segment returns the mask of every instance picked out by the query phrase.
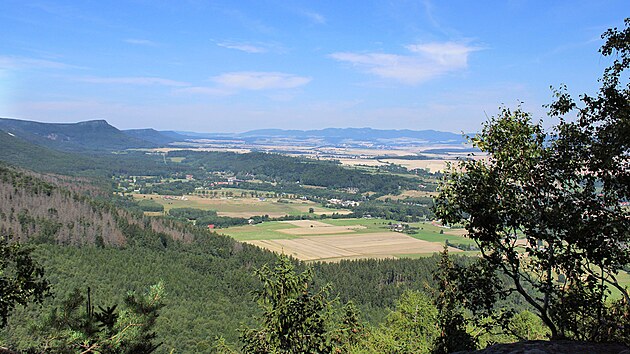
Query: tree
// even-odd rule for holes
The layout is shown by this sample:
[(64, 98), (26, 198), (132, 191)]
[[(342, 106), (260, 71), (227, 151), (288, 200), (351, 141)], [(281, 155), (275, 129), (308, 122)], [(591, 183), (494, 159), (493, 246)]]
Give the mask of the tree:
[(90, 287), (85, 298), (77, 288), (64, 300), (60, 308), (54, 308), (37, 328), (47, 338), (37, 347), (33, 347), (30, 351), (43, 352), (70, 353), (80, 352), (85, 353), (130, 354), (148, 354), (154, 352), (162, 343), (155, 344), (156, 335), (154, 329), (160, 310), (164, 305), (163, 298), (165, 293), (163, 283), (162, 282), (150, 287), (145, 296), (139, 296), (132, 292), (126, 295), (122, 309), (118, 309), (117, 305), (103, 307), (99, 306), (97, 311), (92, 303)]
[(288, 257), (281, 255), (274, 268), (270, 269), (266, 265), (255, 271), (262, 283), (262, 289), (254, 293), (263, 312), (261, 319), (261, 327), (256, 329), (246, 328), (242, 331), (243, 351), (249, 353), (300, 353), (331, 352), (332, 348), (327, 323), (327, 316), (332, 302), (328, 298), (328, 286), (314, 292), (309, 287), (313, 277), (312, 269), (308, 268), (302, 273), (296, 274), (294, 266)]
[[(567, 337), (584, 340), (607, 340), (612, 327), (603, 321), (611, 309), (605, 304), (611, 286), (617, 288), (628, 303), (628, 293), (617, 281), (617, 275), (630, 260), (630, 211), (620, 204), (630, 199), (630, 88), (626, 71), (630, 65), (630, 18), (624, 30), (611, 29), (602, 35), (606, 41), (600, 52), (606, 56), (617, 53), (619, 58), (605, 70), (600, 91), (595, 97), (581, 96), (583, 107), (579, 107), (564, 90), (557, 92), (557, 99), (550, 107), (552, 117), (560, 117), (560, 123), (547, 133), (541, 123), (533, 123), (531, 115), (518, 108), (514, 110), (503, 108), (498, 116), (490, 118), (478, 135), (471, 139), (473, 144), (489, 156), (484, 160), (470, 160), (462, 162), (458, 169), (452, 169), (445, 175), (436, 204), (436, 215), (449, 223), (463, 222), (470, 238), (474, 239), (483, 256), (489, 263), (509, 277), (512, 289), (523, 297), (550, 330), (552, 339)], [(577, 119), (571, 121), (561, 118), (572, 111), (577, 111)], [(561, 273), (565, 282), (555, 281)]]
[(24, 247), (18, 243), (9, 244), (6, 238), (0, 236), (0, 328), (4, 327), (7, 323), (8, 318), (16, 305), (26, 306), (29, 302), (37, 303), (41, 303), (45, 297), (50, 296), (50, 286), (48, 282), (44, 277), (44, 269), (35, 262), (31, 257), (29, 249)]
[(384, 323), (378, 328), (372, 330), (365, 342), (361, 344), (364, 349), (359, 352), (372, 353), (429, 353), (435, 340), (439, 335), (436, 323), (438, 314), (436, 308), (428, 297), (419, 291), (406, 290), (397, 302), (395, 310), (389, 313)]
[(445, 244), (437, 271), (434, 275), (434, 279), (437, 283), (438, 288), (434, 295), (434, 300), (438, 313), (436, 320), (440, 333), (434, 341), (433, 346), (432, 353), (439, 354), (446, 354), (458, 351), (472, 350), (476, 349), (476, 343), (475, 338), (467, 332), (466, 328), (467, 322), (464, 313), (461, 288), (458, 281), (460, 274), (460, 268), (456, 266), (448, 255), (448, 248)]

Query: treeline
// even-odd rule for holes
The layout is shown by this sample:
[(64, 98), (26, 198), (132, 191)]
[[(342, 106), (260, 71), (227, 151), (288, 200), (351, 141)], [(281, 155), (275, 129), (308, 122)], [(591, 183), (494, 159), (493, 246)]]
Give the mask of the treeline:
[(193, 208), (173, 208), (168, 211), (170, 216), (185, 221), (194, 221), (197, 226), (205, 227), (210, 226), (214, 228), (223, 228), (233, 226), (247, 225), (251, 219), (253, 224), (263, 222), (264, 216), (259, 216), (252, 218), (245, 218), (222, 216), (218, 216), (216, 211), (210, 210), (205, 210)]
[(244, 154), (240, 154), (225, 152), (200, 152), (183, 150), (169, 152), (170, 157), (185, 157), (184, 163), (210, 171), (228, 171), (238, 174), (249, 174), (266, 181), (281, 182), (299, 182), (303, 184), (318, 186), (336, 189), (353, 188), (361, 192), (366, 192), (370, 191), (382, 194), (398, 194), (400, 189), (411, 189), (417, 187), (418, 181), (410, 178), (386, 174), (372, 174), (352, 169), (345, 168), (334, 162), (291, 157), (274, 154), (255, 152)]
[(353, 207), (351, 217), (355, 217), (359, 218), (368, 216), (393, 220), (411, 222), (417, 222), (423, 220), (429, 220), (433, 218), (434, 214), (432, 208), (434, 201), (430, 198), (411, 201), (407, 200), (391, 201), (370, 200), (363, 202), (357, 206)]
[(304, 187), (302, 184), (281, 182), (277, 183), (261, 182), (263, 183), (245, 182), (240, 182), (236, 188), (260, 191), (270, 191), (276, 193), (283, 194), (281, 193), (305, 196), (310, 200), (318, 202), (323, 202), (329, 199), (337, 198), (336, 199), (359, 201), (365, 198), (362, 194), (351, 193), (325, 188), (312, 188)]

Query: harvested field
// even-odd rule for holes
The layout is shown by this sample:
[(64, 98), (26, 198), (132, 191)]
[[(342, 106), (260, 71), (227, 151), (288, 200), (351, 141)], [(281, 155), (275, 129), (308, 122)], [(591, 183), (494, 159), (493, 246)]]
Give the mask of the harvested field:
[(355, 159), (345, 158), (341, 158), (337, 160), (343, 165), (354, 166), (360, 165), (373, 166), (382, 166), (386, 164), (382, 162), (377, 160), (371, 159)]
[(333, 225), (319, 221), (309, 220), (292, 220), (290, 221), (282, 221), (282, 223), (285, 223), (297, 226), (301, 228), (320, 227), (330, 227)]
[(341, 214), (352, 212), (344, 209), (325, 208), (311, 201), (293, 200), (283, 203), (278, 202), (275, 198), (271, 199), (263, 198), (231, 197), (209, 198), (196, 195), (187, 195), (183, 197), (172, 197), (156, 195), (133, 194), (135, 200), (140, 200), (147, 199), (152, 200), (164, 206), (166, 213), (172, 208), (181, 208), (186, 207), (217, 211), (219, 216), (239, 217), (246, 218), (259, 215), (267, 215), (271, 217), (281, 217), (287, 215), (296, 215), (309, 214), (309, 209), (313, 208), (314, 214), (330, 214), (334, 212)]
[[(309, 236), (293, 239), (259, 240), (245, 241), (275, 252), (287, 254), (302, 260), (331, 260), (365, 258), (376, 258), (395, 257), (399, 254), (440, 252), (444, 247), (440, 244), (416, 239), (404, 234), (389, 232), (345, 235)], [(449, 248), (449, 252), (461, 252), (457, 249)]]
[(323, 235), (327, 235), (349, 233), (354, 233), (356, 229), (361, 229), (366, 228), (359, 225), (355, 226), (334, 226), (322, 227), (302, 228), (298, 228), (279, 230), (280, 232), (292, 235), (300, 236)]
[(433, 173), (445, 170), (448, 162), (457, 163), (457, 161), (447, 160), (442, 159), (432, 160), (414, 160), (392, 159), (386, 159), (385, 162), (397, 164), (405, 167), (409, 169), (426, 169)]

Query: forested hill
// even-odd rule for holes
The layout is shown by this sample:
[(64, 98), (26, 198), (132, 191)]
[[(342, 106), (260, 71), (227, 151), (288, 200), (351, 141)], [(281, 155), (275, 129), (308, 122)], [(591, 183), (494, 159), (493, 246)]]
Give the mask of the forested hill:
[(43, 172), (69, 173), (92, 168), (96, 166), (95, 162), (85, 156), (70, 152), (62, 152), (34, 144), (6, 131), (0, 130), (0, 161), (14, 165)]
[(186, 167), (178, 164), (166, 164), (162, 155), (150, 155), (140, 151), (128, 151), (118, 154), (95, 152), (61, 151), (38, 145), (20, 138), (14, 134), (0, 130), (0, 161), (27, 169), (45, 173), (57, 173), (73, 175), (96, 177), (109, 179), (112, 174), (138, 174), (157, 175), (169, 173), (175, 173), (183, 171)]
[[(11, 235), (15, 239), (23, 242), (31, 240), (38, 242), (78, 245), (121, 246), (131, 243), (140, 243), (151, 242), (150, 236), (167, 243), (167, 238), (189, 242), (195, 237), (182, 226), (160, 219), (147, 219), (128, 210), (117, 208), (106, 193), (93, 185), (87, 179), (52, 175), (42, 175), (5, 166), (0, 166), (0, 234)], [(144, 237), (138, 239), (139, 234)]]
[(191, 138), (172, 132), (162, 132), (149, 128), (146, 129), (136, 129), (122, 130), (123, 133), (131, 137), (150, 142), (161, 146), (169, 144), (175, 142), (181, 142)]
[(160, 144), (130, 136), (110, 125), (104, 120), (95, 120), (76, 123), (45, 123), (14, 119), (0, 118), (0, 128), (12, 136), (17, 137), (34, 144), (65, 151), (101, 151), (122, 150), (130, 148), (143, 148), (159, 146)]

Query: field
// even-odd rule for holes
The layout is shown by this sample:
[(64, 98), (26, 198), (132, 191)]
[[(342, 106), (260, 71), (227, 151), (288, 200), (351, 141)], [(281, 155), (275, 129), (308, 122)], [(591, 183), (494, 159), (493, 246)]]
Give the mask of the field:
[(432, 173), (444, 171), (446, 168), (448, 163), (457, 163), (457, 161), (451, 160), (442, 159), (422, 160), (416, 160), (394, 159), (387, 159), (383, 162), (391, 163), (405, 167), (408, 169), (423, 169), (428, 171)]
[[(342, 259), (375, 258), (392, 258), (425, 256), (442, 251), (444, 243), (448, 238), (451, 242), (466, 243), (471, 241), (454, 234), (440, 234), (440, 230), (444, 230), (429, 224), (415, 224), (418, 228), (417, 234), (409, 235), (403, 233), (390, 231), (389, 226), (390, 221), (379, 219), (327, 219), (323, 221), (302, 220), (298, 221), (270, 222), (259, 224), (225, 229), (220, 231), (238, 240), (262, 247), (278, 253), (283, 253), (305, 261), (338, 261)], [(453, 252), (462, 252), (457, 249), (449, 248)]]
[(192, 195), (188, 195), (184, 197), (175, 197), (166, 199), (162, 196), (156, 195), (134, 194), (133, 197), (137, 200), (150, 199), (164, 206), (165, 211), (175, 208), (182, 208), (186, 207), (207, 210), (216, 210), (220, 216), (241, 217), (245, 218), (260, 215), (268, 215), (271, 217), (280, 217), (286, 215), (297, 215), (308, 214), (310, 208), (313, 208), (315, 214), (331, 214), (334, 212), (342, 214), (350, 212), (348, 210), (342, 209), (325, 208), (311, 201), (287, 199), (282, 202), (278, 202), (277, 199), (253, 198), (248, 197), (244, 198), (233, 197), (209, 198)]

